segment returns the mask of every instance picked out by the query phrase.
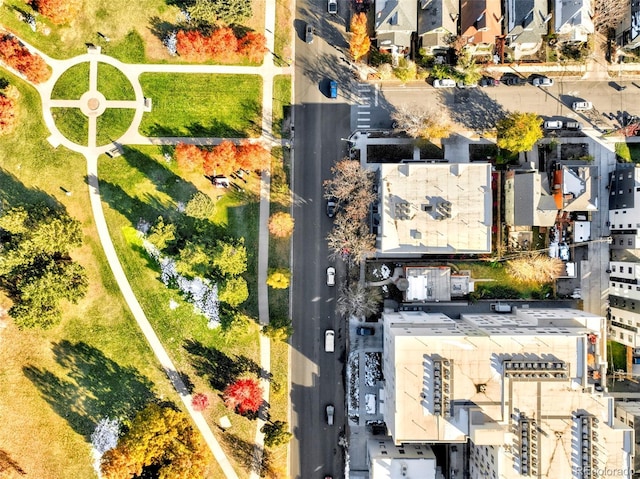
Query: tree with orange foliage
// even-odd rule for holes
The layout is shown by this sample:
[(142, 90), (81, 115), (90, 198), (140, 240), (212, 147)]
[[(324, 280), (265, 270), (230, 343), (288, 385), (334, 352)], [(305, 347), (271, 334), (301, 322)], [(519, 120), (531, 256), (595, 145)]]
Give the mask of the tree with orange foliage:
[(177, 32), (176, 39), (176, 50), (179, 55), (190, 61), (197, 62), (203, 62), (209, 58), (209, 43), (208, 38), (198, 31), (194, 30), (186, 31), (181, 30)]
[(210, 58), (220, 61), (230, 61), (236, 53), (238, 48), (238, 41), (232, 29), (228, 27), (221, 27), (214, 30), (213, 31), (208, 38), (208, 50)]
[(72, 21), (76, 16), (82, 7), (82, 0), (30, 0), (28, 3), (41, 14), (51, 20), (55, 24), (63, 24)]
[(236, 163), (239, 168), (245, 169), (251, 171), (262, 171), (268, 168), (270, 163), (271, 157), (271, 152), (258, 143), (252, 143), (246, 140), (243, 140), (237, 150), (236, 159)]
[(4, 134), (12, 131), (15, 126), (15, 105), (14, 100), (10, 98), (1, 93), (0, 94), (0, 134)]
[(40, 56), (33, 54), (14, 37), (9, 34), (5, 34), (0, 37), (0, 58), (9, 66), (26, 76), (28, 80), (34, 83), (41, 83), (50, 77), (50, 71), (47, 65)]
[(232, 408), (240, 414), (253, 413), (257, 412), (262, 404), (263, 400), (262, 395), (262, 389), (257, 379), (251, 378), (239, 379), (230, 384), (224, 391), (223, 395), (226, 407)]
[(205, 174), (209, 176), (216, 176), (218, 175), (227, 176), (234, 172), (238, 169), (236, 159), (237, 148), (235, 144), (229, 140), (225, 140), (213, 148), (206, 156), (203, 164)]
[(367, 29), (367, 16), (363, 13), (358, 13), (352, 17), (350, 28), (352, 36), (350, 42), (350, 52), (355, 61), (359, 60), (369, 52), (371, 44)]
[(203, 149), (191, 144), (180, 143), (176, 146), (175, 157), (177, 163), (180, 168), (186, 171), (193, 171), (204, 166), (206, 153)]
[(259, 63), (264, 57), (268, 50), (266, 47), (266, 39), (264, 35), (255, 31), (251, 31), (246, 33), (244, 37), (240, 38), (238, 42), (238, 53), (248, 58), (252, 63)]

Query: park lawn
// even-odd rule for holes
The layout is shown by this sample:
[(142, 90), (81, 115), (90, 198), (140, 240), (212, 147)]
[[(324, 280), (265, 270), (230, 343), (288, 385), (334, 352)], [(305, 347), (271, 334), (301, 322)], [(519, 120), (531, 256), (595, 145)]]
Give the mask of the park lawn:
[(135, 100), (135, 93), (133, 87), (127, 78), (118, 68), (106, 63), (99, 62), (97, 74), (97, 89), (105, 96), (106, 100)]
[[(257, 197), (247, 185), (247, 194), (238, 193), (234, 190), (216, 189), (198, 172), (187, 173), (178, 171), (174, 161), (167, 161), (163, 153), (170, 151), (159, 147), (127, 148), (121, 157), (110, 159), (102, 157), (100, 165), (101, 192), (105, 203), (105, 211), (114, 245), (136, 294), (154, 328), (180, 371), (188, 376), (195, 386), (195, 391), (208, 392), (212, 404), (205, 415), (235, 465), (243, 468), (241, 477), (248, 477), (247, 452), (253, 444), (256, 430), (256, 423), (229, 411), (218, 396), (221, 391), (212, 389), (205, 377), (198, 376), (194, 365), (197, 359), (185, 352), (185, 341), (194, 340), (206, 348), (218, 351), (232, 358), (241, 355), (259, 363), (258, 324), (250, 319), (244, 325), (233, 326), (229, 331), (207, 329), (205, 317), (194, 312), (192, 307), (183, 300), (177, 291), (166, 287), (159, 281), (159, 269), (142, 249), (140, 239), (133, 228), (141, 219), (153, 223), (159, 215), (167, 222), (181, 214), (177, 205), (186, 203), (199, 190), (209, 194), (216, 203), (216, 213), (213, 220), (228, 236), (245, 238), (248, 254), (248, 270), (245, 275), (250, 291), (250, 300), (242, 307), (251, 319), (257, 316), (256, 282), (257, 274), (258, 208)], [(222, 435), (215, 426), (223, 415), (230, 417), (233, 427)], [(179, 306), (173, 310), (168, 307), (172, 299)], [(258, 178), (252, 174), (248, 177), (256, 183)]]
[(61, 134), (73, 142), (84, 147), (88, 144), (88, 117), (82, 113), (79, 108), (56, 107), (50, 109), (56, 125)]
[(83, 94), (89, 90), (89, 62), (84, 62), (75, 65), (66, 70), (57, 80), (52, 92), (51, 99), (61, 99), (78, 100)]
[[(17, 130), (0, 138), (0, 196), (6, 205), (38, 203), (58, 204), (81, 223), (85, 236), (84, 245), (71, 253), (72, 257), (86, 268), (89, 281), (88, 295), (76, 305), (63, 304), (63, 321), (48, 331), (34, 330), (19, 331), (7, 317), (6, 328), (1, 329), (2, 361), (0, 368), (0, 409), (2, 416), (0, 423), (1, 450), (17, 467), (4, 471), (9, 478), (26, 476), (56, 479), (95, 477), (89, 443), (89, 436), (98, 420), (106, 416), (126, 415), (151, 396), (179, 401), (124, 303), (104, 256), (88, 204), (85, 158), (64, 148), (53, 149), (46, 140), (49, 134), (42, 121), (41, 104), (36, 91), (13, 75), (3, 72), (0, 76), (7, 78), (20, 92)], [(0, 307), (9, 308), (8, 299), (0, 292)], [(8, 468), (8, 460), (1, 463)], [(62, 188), (72, 193), (67, 196)]]
[(144, 113), (140, 127), (140, 133), (149, 136), (226, 137), (257, 137), (261, 134), (262, 96), (262, 79), (255, 75), (221, 75), (199, 74), (149, 73), (145, 73), (139, 76), (145, 97), (151, 98), (153, 103), (152, 111)]
[(96, 118), (96, 145), (105, 145), (117, 140), (125, 133), (131, 124), (135, 113), (134, 109), (111, 108), (107, 108), (104, 113)]
[(287, 62), (292, 56), (291, 46), (292, 34), (292, 28), (291, 5), (288, 0), (276, 0), (276, 28), (274, 32), (274, 52), (275, 54), (274, 63), (279, 66), (287, 66)]
[(290, 115), (292, 91), (291, 75), (279, 75), (274, 78), (273, 89), (272, 128), (274, 137), (279, 138), (289, 138), (289, 128), (285, 133), (283, 130), (283, 122), (286, 117)]

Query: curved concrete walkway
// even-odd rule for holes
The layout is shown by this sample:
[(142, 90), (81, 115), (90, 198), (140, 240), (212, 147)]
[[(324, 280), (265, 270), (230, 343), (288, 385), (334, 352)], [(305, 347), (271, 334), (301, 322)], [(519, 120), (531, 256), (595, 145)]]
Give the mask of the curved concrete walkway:
[[(134, 293), (119, 260), (108, 231), (99, 191), (98, 170), (98, 157), (113, 148), (114, 144), (96, 145), (96, 132), (97, 118), (108, 108), (126, 108), (136, 110), (129, 129), (114, 143), (126, 145), (154, 144), (159, 145), (176, 144), (181, 142), (200, 145), (213, 145), (222, 142), (222, 138), (145, 137), (137, 132), (147, 106), (139, 80), (139, 74), (149, 72), (200, 73), (211, 74), (241, 74), (260, 75), (263, 81), (262, 90), (262, 135), (259, 141), (269, 146), (282, 145), (282, 141), (275, 138), (272, 132), (273, 79), (276, 75), (293, 73), (291, 67), (283, 68), (275, 67), (271, 53), (274, 47), (275, 15), (275, 0), (267, 0), (265, 7), (265, 32), (268, 52), (262, 65), (258, 67), (247, 67), (216, 65), (125, 64), (111, 57), (102, 54), (99, 47), (89, 47), (88, 53), (66, 60), (56, 60), (44, 54), (32, 46), (21, 40), (29, 50), (41, 56), (53, 69), (52, 76), (42, 84), (34, 85), (41, 97), (44, 121), (51, 134), (48, 140), (54, 147), (61, 145), (86, 156), (90, 202), (99, 237), (110, 267), (126, 302), (154, 353), (163, 368), (209, 448), (228, 479), (237, 479), (237, 475), (201, 413), (193, 409), (189, 392), (147, 318)], [(269, 243), (268, 222), (270, 207), (270, 175), (268, 170), (262, 173), (260, 203), (258, 269), (258, 289), (259, 321), (262, 326), (269, 323), (267, 276)], [(134, 89), (135, 101), (107, 101), (97, 88), (97, 71), (99, 63), (110, 64), (124, 73)], [(50, 99), (55, 83), (69, 67), (85, 62), (89, 63), (89, 83), (87, 92), (78, 100)], [(88, 145), (78, 145), (64, 137), (55, 124), (51, 109), (58, 107), (79, 108), (88, 118)], [(258, 479), (263, 457), (264, 439), (261, 429), (265, 421), (258, 418), (256, 426), (254, 465), (250, 474), (251, 479)], [(265, 371), (270, 371), (270, 339), (260, 334), (260, 366)], [(262, 378), (263, 400), (268, 404), (270, 393), (270, 382)], [(18, 76), (25, 77), (14, 71)]]

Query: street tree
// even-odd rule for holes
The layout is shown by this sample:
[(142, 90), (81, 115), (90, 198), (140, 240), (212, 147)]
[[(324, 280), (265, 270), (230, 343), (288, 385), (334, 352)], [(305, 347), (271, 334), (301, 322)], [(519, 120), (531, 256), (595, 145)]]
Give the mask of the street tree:
[(355, 61), (358, 61), (366, 55), (369, 51), (371, 46), (371, 42), (368, 35), (367, 22), (367, 17), (365, 13), (357, 13), (352, 17), (350, 25), (351, 38), (350, 41), (350, 51), (351, 55)]
[(462, 75), (464, 84), (475, 84), (482, 78), (481, 67), (477, 64), (473, 55), (467, 50), (463, 50), (459, 53), (456, 66), (456, 70)]
[(286, 238), (290, 237), (293, 232), (294, 228), (294, 220), (290, 214), (286, 212), (275, 212), (269, 219), (268, 228), (270, 233), (274, 236), (278, 238)]
[(336, 310), (342, 315), (348, 318), (352, 317), (361, 318), (365, 318), (374, 314), (377, 312), (382, 301), (382, 295), (379, 288), (367, 288), (359, 282), (355, 282), (347, 287), (341, 288), (336, 305)]
[(341, 204), (349, 203), (354, 196), (356, 192), (361, 191), (363, 195), (361, 199), (366, 199), (366, 192), (372, 192), (374, 175), (370, 170), (362, 168), (359, 161), (346, 158), (336, 162), (336, 163), (331, 169), (332, 177), (324, 182), (325, 198), (335, 198)]
[(245, 272), (247, 268), (247, 252), (244, 243), (244, 239), (233, 242), (218, 241), (213, 249), (212, 256), (212, 264), (217, 270), (220, 276), (236, 276)]
[(252, 4), (251, 0), (196, 0), (187, 9), (192, 20), (213, 24), (223, 23), (228, 24), (235, 24), (239, 23), (243, 20), (252, 16)]
[(233, 307), (236, 307), (246, 301), (249, 296), (248, 288), (246, 280), (240, 276), (230, 278), (226, 279), (219, 284), (218, 297), (219, 300)]
[(549, 283), (562, 275), (564, 270), (564, 263), (558, 258), (552, 258), (547, 255), (537, 254), (528, 254), (518, 258), (508, 261), (506, 265), (506, 271), (514, 280), (522, 282), (545, 283)]
[(518, 153), (528, 151), (532, 149), (536, 142), (543, 138), (542, 124), (542, 120), (536, 113), (525, 113), (516, 111), (509, 114), (497, 122), (497, 146), (513, 153)]
[(356, 223), (349, 221), (346, 217), (342, 216), (334, 221), (334, 226), (327, 236), (328, 247), (330, 252), (329, 256), (332, 259), (344, 258), (348, 257), (351, 262), (358, 264), (370, 256), (375, 252), (375, 236), (369, 232), (368, 226), (365, 222)]
[(391, 116), (396, 124), (394, 129), (399, 132), (403, 132), (413, 138), (420, 138), (432, 141), (438, 141), (449, 136), (452, 130), (452, 124), (447, 113), (442, 110), (428, 109), (415, 105), (410, 106), (404, 105), (394, 111)]
[(275, 289), (285, 289), (289, 287), (290, 283), (290, 279), (291, 275), (290, 270), (283, 268), (279, 268), (277, 269), (272, 269), (270, 270), (266, 281), (267, 285)]
[(247, 140), (242, 140), (236, 149), (236, 157), (235, 162), (237, 170), (241, 168), (250, 171), (263, 171), (270, 167), (271, 156), (271, 152), (259, 143), (251, 142)]
[(289, 442), (293, 435), (288, 430), (288, 425), (286, 421), (279, 421), (265, 423), (261, 428), (261, 432), (265, 435), (264, 442), (267, 447), (276, 447)]
[(234, 410), (238, 413), (242, 415), (250, 413), (256, 413), (259, 409), (263, 402), (262, 389), (257, 379), (253, 378), (239, 378), (224, 389), (223, 396), (226, 406)]
[(116, 447), (105, 452), (101, 460), (101, 471), (104, 479), (127, 479), (133, 477), (156, 477), (160, 479), (167, 479), (179, 477), (183, 479), (198, 479), (204, 477), (208, 462), (203, 443), (199, 434), (194, 429), (188, 416), (168, 405), (162, 406), (151, 402), (143, 410), (139, 411), (131, 422), (129, 428), (120, 438)]

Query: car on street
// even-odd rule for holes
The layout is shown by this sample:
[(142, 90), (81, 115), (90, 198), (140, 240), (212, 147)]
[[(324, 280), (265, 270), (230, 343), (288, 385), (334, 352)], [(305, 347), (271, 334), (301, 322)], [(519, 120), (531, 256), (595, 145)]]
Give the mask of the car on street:
[(327, 9), (328, 9), (328, 13), (333, 14), (337, 14), (338, 10), (337, 0), (328, 0), (328, 4)]
[(578, 102), (573, 102), (572, 107), (573, 111), (587, 111), (592, 109), (593, 107), (592, 103), (587, 101), (580, 101)]
[(563, 261), (569, 261), (570, 257), (570, 253), (569, 246), (565, 243), (560, 243), (559, 246), (559, 258)]
[(443, 78), (445, 79), (437, 79), (433, 81), (433, 86), (436, 88), (453, 88), (456, 86), (456, 82), (452, 79), (448, 78)]
[(582, 125), (580, 122), (574, 121), (570, 121), (565, 124), (566, 128), (570, 130), (580, 130), (582, 129)]
[(563, 128), (563, 122), (558, 120), (549, 120), (544, 122), (544, 129), (549, 130), (558, 130)]
[(337, 205), (335, 199), (331, 198), (327, 200), (326, 207), (326, 213), (329, 218), (333, 218), (335, 216), (336, 212)]
[(335, 350), (335, 331), (333, 330), (326, 330), (325, 333), (325, 352), (329, 353), (333, 353)]
[(330, 404), (326, 406), (326, 410), (327, 424), (331, 426), (333, 425), (334, 421), (334, 414), (335, 410), (334, 405)]
[(327, 268), (326, 273), (326, 282), (327, 286), (331, 286), (329, 287), (335, 286), (335, 268), (331, 266)]
[(553, 86), (554, 82), (553, 79), (547, 77), (541, 76), (542, 77), (537, 77), (533, 79), (533, 82), (532, 82), (534, 86), (544, 87), (548, 87)]
[(337, 81), (334, 80), (330, 80), (329, 85), (329, 95), (331, 99), (336, 99), (338, 94), (338, 86)]
[(305, 42), (309, 44), (313, 43), (313, 41), (314, 29), (312, 25), (307, 23), (305, 29)]
[(478, 83), (466, 83), (462, 81), (461, 81), (457, 83), (458, 88), (464, 89), (475, 88), (478, 86)]
[(375, 335), (375, 329), (372, 327), (366, 327), (362, 326), (356, 328), (356, 334), (362, 336), (371, 336)]
[(505, 75), (501, 78), (501, 82), (509, 86), (515, 86), (524, 85), (523, 80), (519, 77), (515, 75)]
[(490, 87), (499, 86), (500, 82), (500, 81), (493, 78), (487, 77), (485, 77), (480, 80), (479, 85), (482, 87)]

